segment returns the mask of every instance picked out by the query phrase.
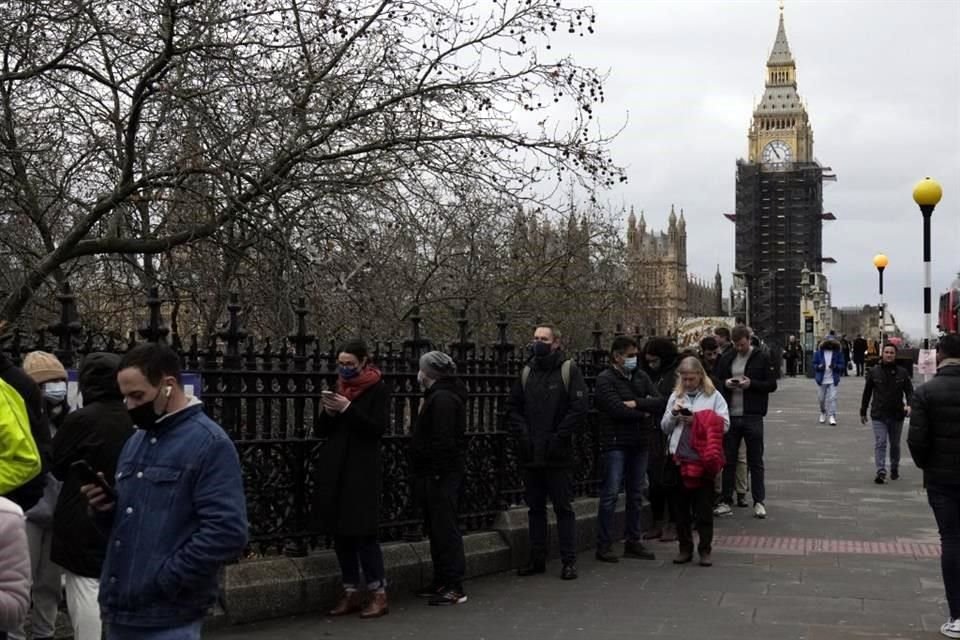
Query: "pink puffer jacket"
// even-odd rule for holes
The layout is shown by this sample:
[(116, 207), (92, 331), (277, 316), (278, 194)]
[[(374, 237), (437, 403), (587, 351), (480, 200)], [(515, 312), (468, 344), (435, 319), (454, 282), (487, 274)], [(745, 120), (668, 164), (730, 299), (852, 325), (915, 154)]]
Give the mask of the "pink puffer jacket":
[(15, 631), (22, 625), (26, 618), (30, 605), (31, 577), (30, 561), (25, 528), (25, 517), (19, 506), (7, 499), (0, 497), (0, 632)]

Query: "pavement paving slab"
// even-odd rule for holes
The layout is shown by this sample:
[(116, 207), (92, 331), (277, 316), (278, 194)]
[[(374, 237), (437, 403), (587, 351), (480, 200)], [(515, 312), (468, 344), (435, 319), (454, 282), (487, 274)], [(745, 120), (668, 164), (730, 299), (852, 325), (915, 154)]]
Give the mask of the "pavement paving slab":
[(214, 630), (207, 635), (218, 640), (394, 639), (443, 640), (581, 639), (738, 640), (842, 640), (889, 639), (918, 640), (936, 638), (945, 616), (944, 594), (939, 571), (939, 538), (922, 486), (922, 479), (903, 442), (902, 480), (874, 485), (872, 429), (859, 423), (858, 410), (863, 379), (849, 376), (839, 386), (839, 426), (819, 425), (815, 383), (801, 378), (783, 380), (772, 398), (764, 436), (768, 519), (755, 520), (750, 509), (736, 509), (732, 517), (717, 520), (713, 568), (671, 564), (676, 544), (654, 543), (657, 561), (623, 561), (613, 565), (596, 562), (590, 552), (579, 557), (580, 579), (569, 583), (558, 579), (559, 564), (553, 562), (547, 575), (523, 579), (502, 573), (466, 582), (469, 601), (457, 607), (433, 608), (405, 593), (391, 594), (391, 614), (379, 620), (330, 619), (319, 613)]

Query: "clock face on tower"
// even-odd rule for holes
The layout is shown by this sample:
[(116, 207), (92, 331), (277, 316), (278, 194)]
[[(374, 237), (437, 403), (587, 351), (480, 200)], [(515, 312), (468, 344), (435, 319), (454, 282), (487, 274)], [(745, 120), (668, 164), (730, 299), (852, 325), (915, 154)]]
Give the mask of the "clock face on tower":
[(761, 159), (764, 164), (781, 165), (792, 162), (792, 154), (790, 146), (785, 142), (781, 140), (773, 140), (766, 145), (763, 149)]

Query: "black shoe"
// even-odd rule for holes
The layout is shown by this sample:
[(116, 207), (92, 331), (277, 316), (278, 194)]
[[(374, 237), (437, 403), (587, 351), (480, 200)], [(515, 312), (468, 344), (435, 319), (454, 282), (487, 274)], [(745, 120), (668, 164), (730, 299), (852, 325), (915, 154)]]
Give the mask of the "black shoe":
[(595, 556), (598, 561), (610, 563), (618, 563), (619, 559), (617, 555), (609, 548), (604, 549), (598, 549), (595, 554)]
[(639, 542), (626, 542), (624, 546), (624, 557), (647, 560), (655, 560), (656, 558), (654, 553), (645, 547)]
[(433, 598), (440, 594), (444, 589), (443, 585), (439, 585), (435, 583), (432, 583), (417, 591), (416, 592), (416, 597), (423, 598)]
[(885, 484), (886, 479), (886, 471), (880, 468), (877, 472), (874, 482), (879, 485)]
[(899, 480), (900, 478), (900, 470), (898, 469), (890, 469), (890, 479), (893, 480)]
[(562, 568), (561, 575), (561, 580), (574, 580), (578, 578), (577, 570), (575, 564), (564, 564)]
[(431, 606), (447, 606), (461, 604), (467, 602), (467, 597), (461, 588), (452, 588), (448, 589), (444, 588), (440, 593), (434, 595), (430, 600), (428, 604)]
[(517, 575), (521, 577), (526, 577), (545, 573), (546, 569), (545, 566), (545, 562), (537, 561), (532, 561), (527, 565), (517, 570)]
[(750, 507), (748, 502), (747, 502), (745, 494), (737, 493), (737, 501), (736, 506), (742, 508)]

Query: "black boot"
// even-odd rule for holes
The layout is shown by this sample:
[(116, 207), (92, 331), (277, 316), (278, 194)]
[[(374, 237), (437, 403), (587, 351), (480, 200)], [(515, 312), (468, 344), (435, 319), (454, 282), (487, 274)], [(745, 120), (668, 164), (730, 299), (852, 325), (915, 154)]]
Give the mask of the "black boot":
[(545, 565), (545, 561), (539, 560), (531, 559), (529, 563), (517, 570), (517, 576), (524, 577), (545, 573), (546, 570)]

